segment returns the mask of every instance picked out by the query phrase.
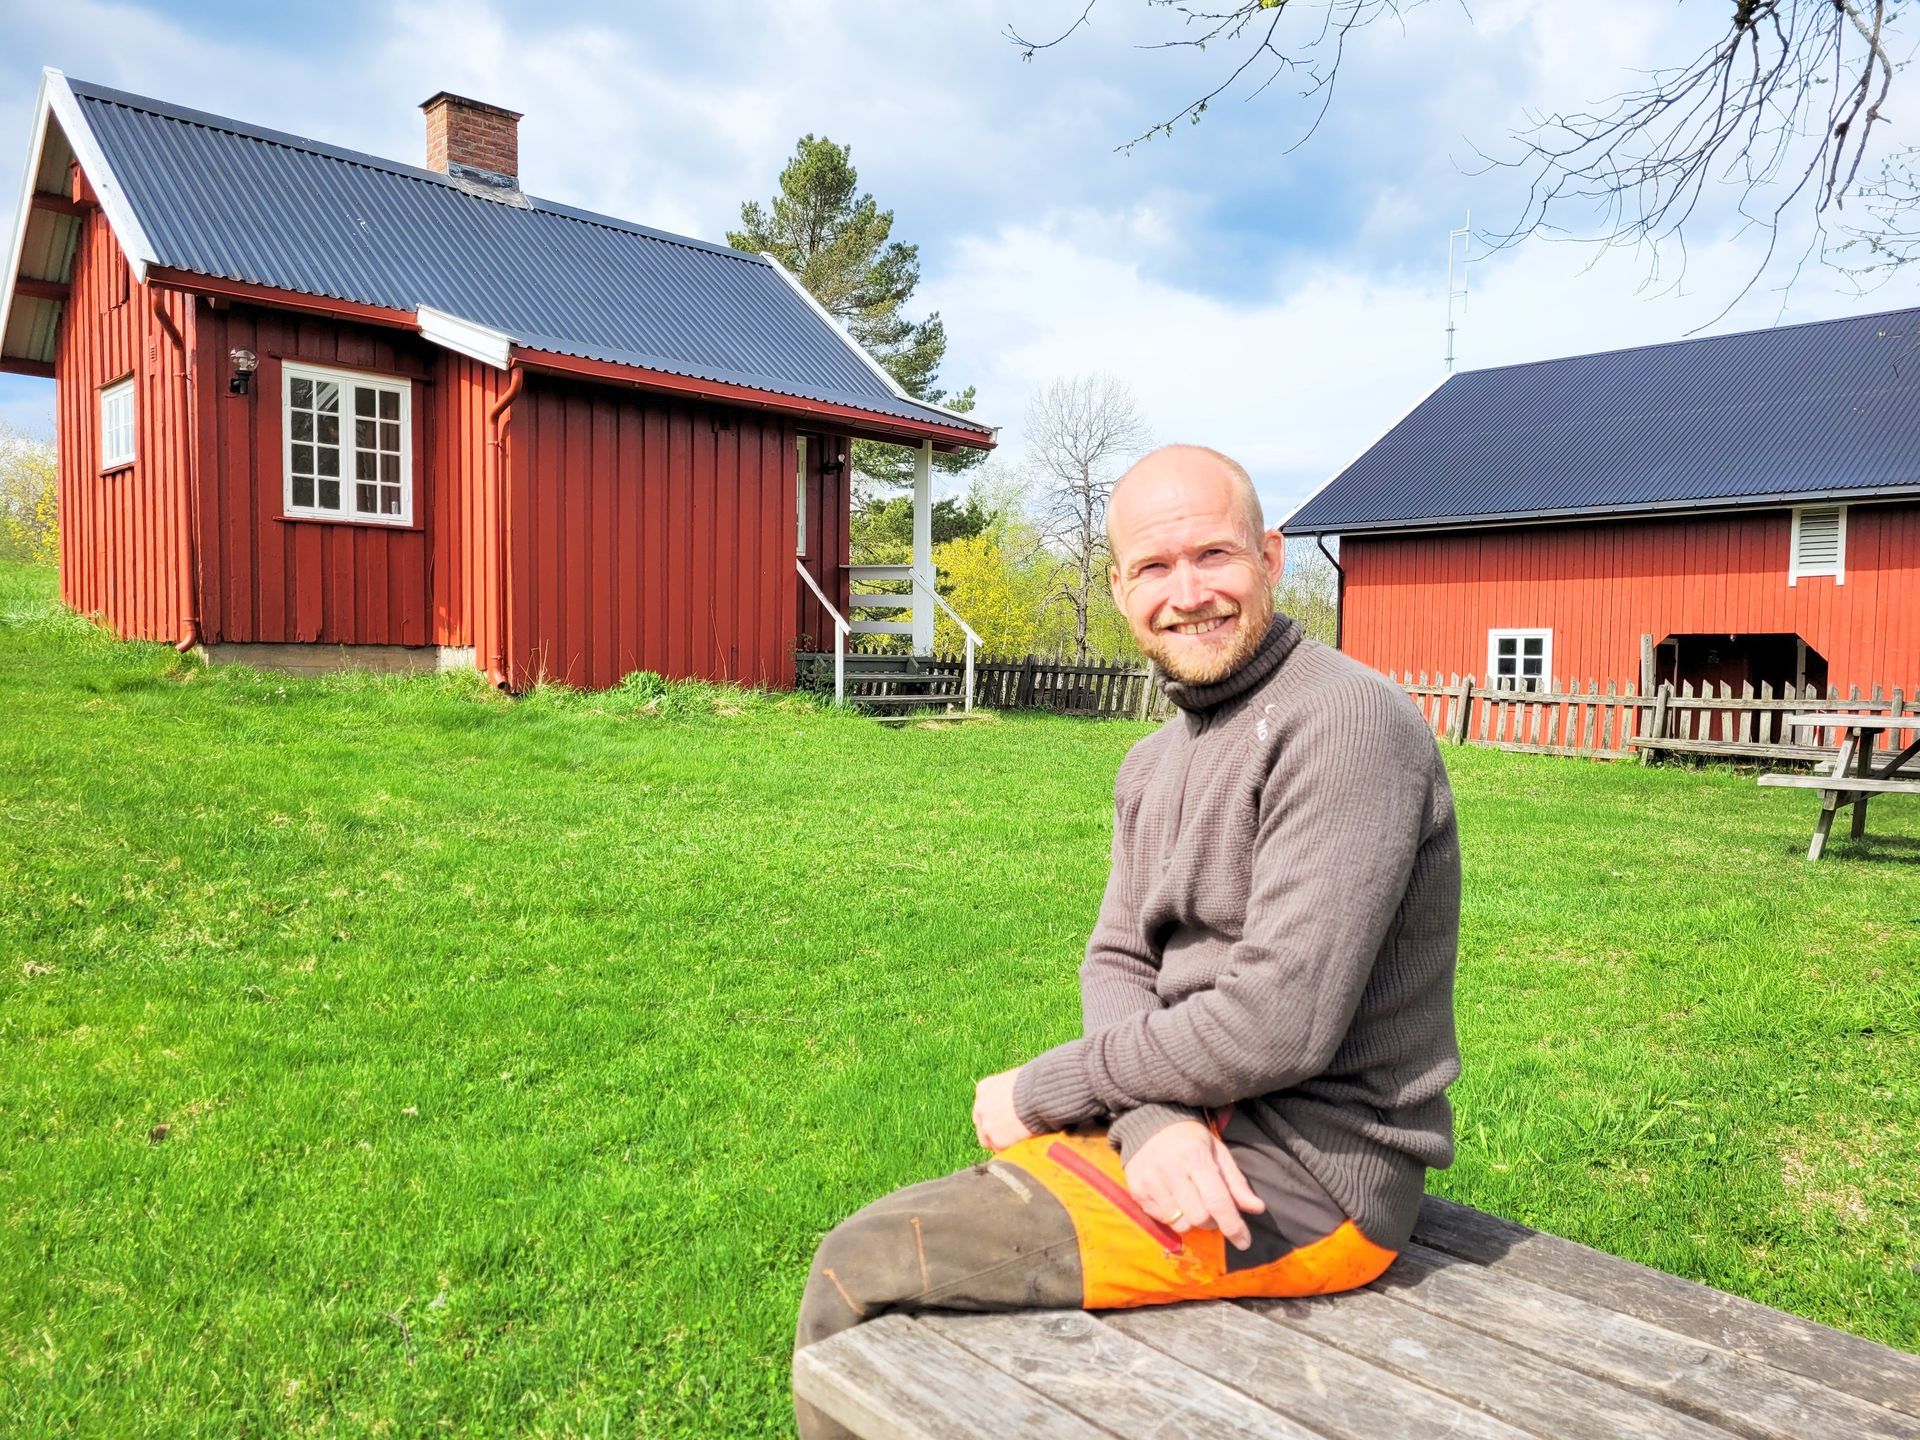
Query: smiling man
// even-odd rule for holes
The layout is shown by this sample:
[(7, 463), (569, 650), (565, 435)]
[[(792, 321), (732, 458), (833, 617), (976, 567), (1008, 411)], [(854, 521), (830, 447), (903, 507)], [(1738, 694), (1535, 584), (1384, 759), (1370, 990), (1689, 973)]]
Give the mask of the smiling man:
[[(972, 1121), (989, 1162), (899, 1191), (861, 1210), (823, 1240), (799, 1311), (798, 1348), (889, 1310), (1136, 1306), (1192, 1298), (1321, 1294), (1363, 1285), (1385, 1270), (1411, 1233), (1428, 1170), (1453, 1159), (1447, 1087), (1460, 1071), (1451, 1010), (1461, 884), (1457, 834), (1447, 774), (1422, 716), (1391, 680), (1312, 640), (1272, 605), (1285, 541), (1265, 528), (1251, 480), (1230, 458), (1199, 446), (1170, 446), (1146, 456), (1119, 482), (1109, 508), (1112, 592), (1180, 715), (1130, 750), (1116, 780), (1112, 871), (1081, 969), (1084, 1034), (977, 1085)], [(799, 1405), (803, 1436), (843, 1434), (828, 1418)]]

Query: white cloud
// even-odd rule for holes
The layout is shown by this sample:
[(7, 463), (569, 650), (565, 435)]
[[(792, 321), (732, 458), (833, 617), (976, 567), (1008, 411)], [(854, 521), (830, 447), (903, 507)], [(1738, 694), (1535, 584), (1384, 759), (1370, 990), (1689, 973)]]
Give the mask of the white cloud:
[[(970, 322), (950, 368), (980, 379), (990, 413), (1009, 427), (1005, 440), (1017, 447), (1024, 396), (1056, 376), (1100, 369), (1131, 384), (1161, 440), (1195, 441), (1227, 450), (1249, 466), (1271, 514), (1281, 515), (1377, 436), (1443, 376), (1445, 289), (1443, 272), (1370, 268), (1333, 258), (1307, 269), (1275, 266), (1276, 284), (1254, 304), (1223, 299), (1147, 275), (1133, 252), (1127, 218), (1077, 212), (968, 239), (929, 286), (930, 301)], [(1613, 255), (1588, 268), (1592, 253), (1543, 243), (1494, 257), (1476, 268), (1458, 339), (1462, 369), (1678, 339), (1710, 321), (1715, 332), (1859, 312), (1862, 302), (1810, 277), (1783, 313), (1777, 294), (1756, 290), (1718, 320), (1730, 288), (1704, 283), (1698, 293), (1656, 300), (1633, 298), (1639, 271), (1631, 255)], [(1694, 256), (1694, 272), (1713, 278), (1745, 275), (1754, 262), (1753, 245), (1727, 243)], [(1875, 309), (1920, 300), (1915, 282), (1876, 296)]]

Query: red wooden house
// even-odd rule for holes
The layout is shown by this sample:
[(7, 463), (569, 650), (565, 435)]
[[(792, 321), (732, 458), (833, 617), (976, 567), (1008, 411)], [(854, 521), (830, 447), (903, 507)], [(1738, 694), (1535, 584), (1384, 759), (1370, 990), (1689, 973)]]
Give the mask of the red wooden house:
[[(527, 196), (519, 186), (515, 113), (442, 93), (427, 102), (427, 167), (408, 166), (80, 82), (47, 70), (0, 305), (0, 368), (57, 381), (63, 599), (127, 636), (167, 640), (223, 657), (314, 668), (345, 660), (411, 667), (472, 663), (512, 690), (544, 677), (601, 687), (634, 670), (779, 686), (793, 683), (795, 649), (834, 648), (836, 625), (814, 592), (847, 611), (848, 442), (857, 436), (918, 449), (920, 530), (926, 532), (932, 452), (992, 446), (990, 427), (904, 394), (774, 261)], [(900, 631), (931, 649), (931, 545), (919, 549), (912, 619), (854, 625)]]
[(1472, 674), (1486, 684), (1538, 689), (1550, 680), (1632, 683), (1644, 695), (1656, 684), (1785, 684), (1914, 690), (1920, 679), (1920, 310), (1909, 310), (1455, 374), (1281, 523), (1288, 535), (1340, 536), (1341, 648), (1383, 671)]

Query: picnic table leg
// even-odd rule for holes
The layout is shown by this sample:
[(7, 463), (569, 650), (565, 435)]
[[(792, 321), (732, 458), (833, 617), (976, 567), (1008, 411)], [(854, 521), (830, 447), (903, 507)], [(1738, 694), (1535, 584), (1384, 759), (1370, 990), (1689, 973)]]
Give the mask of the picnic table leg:
[[(1816, 861), (1822, 854), (1837, 810), (1841, 802), (1841, 792), (1837, 789), (1820, 791), (1823, 803), (1808, 852), (1808, 861)], [(1836, 783), (1843, 781), (1854, 759), (1857, 743), (1853, 732), (1849, 731), (1841, 742), (1833, 773)]]
[[(1862, 791), (1855, 794), (1848, 838), (1857, 839), (1864, 835), (1869, 792)], [(1865, 733), (1864, 742), (1859, 747), (1855, 772), (1862, 778), (1872, 776), (1872, 761), (1876, 731)]]

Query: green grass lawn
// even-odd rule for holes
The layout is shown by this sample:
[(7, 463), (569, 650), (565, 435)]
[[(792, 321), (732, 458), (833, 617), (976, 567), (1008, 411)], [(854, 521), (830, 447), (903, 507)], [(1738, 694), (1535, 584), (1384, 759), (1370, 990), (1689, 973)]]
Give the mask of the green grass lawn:
[[(1014, 716), (965, 730), (888, 729), (802, 701), (681, 687), (501, 700), (472, 676), (306, 681), (195, 666), (163, 647), (116, 643), (54, 606), (45, 571), (0, 571), (0, 1432), (11, 1434), (784, 1434), (788, 1332), (813, 1245), (826, 1227), (876, 1193), (977, 1159), (968, 1118), (972, 1082), (1076, 1031), (1075, 965), (1104, 880), (1112, 773), (1144, 726)], [(1920, 1349), (1920, 803), (1876, 802), (1870, 838), (1804, 862), (1815, 799), (1723, 770), (1651, 769), (1449, 748), (1467, 869), (1458, 1004), (1466, 1073), (1455, 1089), (1461, 1158), (1434, 1186), (1452, 1197), (1896, 1345)]]

